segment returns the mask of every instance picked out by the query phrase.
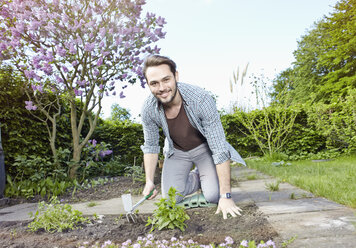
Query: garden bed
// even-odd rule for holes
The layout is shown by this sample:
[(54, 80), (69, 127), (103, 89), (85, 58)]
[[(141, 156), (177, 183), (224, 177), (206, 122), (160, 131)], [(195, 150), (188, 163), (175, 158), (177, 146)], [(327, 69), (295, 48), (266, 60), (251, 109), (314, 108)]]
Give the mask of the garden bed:
[[(100, 220), (91, 218), (91, 224), (85, 224), (81, 228), (60, 233), (50, 234), (40, 230), (34, 233), (27, 230), (28, 221), (20, 222), (0, 222), (0, 247), (77, 247), (85, 242), (91, 245), (97, 242), (103, 243), (108, 240), (117, 243), (122, 243), (129, 239), (134, 241), (149, 234), (150, 227), (145, 225), (149, 215), (145, 214), (138, 214), (137, 223), (129, 223), (124, 216), (105, 216)], [(266, 218), (258, 209), (254, 204), (239, 205), (243, 211), (241, 216), (224, 220), (221, 215), (215, 215), (216, 208), (198, 208), (186, 210), (191, 219), (185, 222), (187, 226), (185, 231), (183, 232), (178, 229), (161, 231), (155, 230), (151, 233), (156, 240), (169, 240), (173, 237), (177, 238), (182, 237), (183, 240), (187, 240), (192, 239), (200, 244), (208, 244), (213, 243), (217, 244), (224, 243), (227, 236), (232, 238), (236, 242), (246, 239), (247, 240), (265, 241), (276, 238), (278, 234), (268, 222)], [(142, 187), (142, 183), (137, 183), (133, 184), (130, 180), (123, 178), (118, 178), (115, 181), (86, 190), (77, 191), (73, 200), (70, 194), (60, 199), (65, 202), (82, 201), (91, 201), (109, 199), (115, 197), (120, 197), (129, 188), (133, 191), (139, 191)]]

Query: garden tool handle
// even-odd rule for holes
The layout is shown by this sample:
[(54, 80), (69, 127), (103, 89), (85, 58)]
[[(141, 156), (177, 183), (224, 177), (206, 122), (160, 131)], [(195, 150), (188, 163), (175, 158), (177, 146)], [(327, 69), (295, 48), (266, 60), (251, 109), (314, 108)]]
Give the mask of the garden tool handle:
[(155, 188), (149, 193), (150, 194), (144, 197), (138, 202), (133, 206), (130, 212), (132, 212), (141, 204), (151, 196), (152, 196), (153, 192), (154, 192)]
[(150, 193), (146, 196), (145, 195), (145, 200), (146, 200), (153, 195), (155, 189), (156, 188), (152, 189)]

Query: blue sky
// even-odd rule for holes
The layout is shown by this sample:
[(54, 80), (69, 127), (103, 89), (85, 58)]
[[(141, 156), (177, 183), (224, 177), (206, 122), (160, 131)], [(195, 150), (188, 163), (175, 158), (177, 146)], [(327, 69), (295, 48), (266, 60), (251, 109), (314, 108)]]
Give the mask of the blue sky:
[[(294, 60), (293, 51), (297, 49), (297, 41), (311, 29), (314, 23), (332, 12), (337, 0), (199, 0), (147, 0), (144, 11), (152, 12), (165, 18), (167, 22), (164, 29), (167, 33), (165, 39), (158, 42), (162, 55), (168, 56), (176, 62), (180, 76), (180, 81), (197, 85), (206, 89), (218, 96), (217, 105), (219, 109), (228, 109), (232, 101), (236, 100), (236, 95), (231, 94), (229, 84), (233, 72), (238, 66), (241, 71), (249, 62), (248, 76), (252, 74), (262, 74), (272, 80), (279, 73), (290, 66)], [(145, 97), (150, 93), (148, 88), (142, 89), (138, 84), (127, 88), (125, 92), (126, 98), (110, 97), (104, 100), (103, 118), (110, 117), (110, 108), (113, 103), (117, 103), (121, 106), (130, 110), (133, 117), (137, 117)], [(239, 90), (239, 99), (244, 99), (240, 104), (250, 107), (254, 104), (252, 99), (251, 90), (247, 85)]]

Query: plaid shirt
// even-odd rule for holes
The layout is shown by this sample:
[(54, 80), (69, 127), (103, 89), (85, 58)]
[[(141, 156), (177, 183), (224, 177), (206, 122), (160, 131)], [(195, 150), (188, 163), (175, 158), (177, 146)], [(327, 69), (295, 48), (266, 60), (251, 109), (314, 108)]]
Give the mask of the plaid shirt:
[[(220, 164), (230, 159), (241, 164), (246, 165), (244, 161), (239, 154), (226, 140), (225, 134), (215, 102), (208, 92), (199, 87), (183, 83), (178, 82), (177, 87), (183, 99), (183, 104), (189, 120), (193, 127), (199, 130), (206, 139), (211, 152), (215, 164)], [(164, 135), (166, 136), (164, 149), (163, 150), (164, 155), (170, 157), (174, 152), (172, 139), (170, 137), (168, 127), (165, 116), (163, 106), (157, 100), (152, 93), (145, 101), (141, 113), (143, 125), (144, 139), (144, 145), (140, 146), (144, 153), (151, 153), (155, 154), (160, 152), (159, 141), (159, 127), (162, 127)]]

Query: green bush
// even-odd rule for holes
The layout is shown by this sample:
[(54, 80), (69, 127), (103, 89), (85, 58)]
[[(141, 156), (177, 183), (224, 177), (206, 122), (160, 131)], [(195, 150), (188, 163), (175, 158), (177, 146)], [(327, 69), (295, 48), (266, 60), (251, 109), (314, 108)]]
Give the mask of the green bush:
[(31, 115), (29, 111), (25, 109), (25, 101), (27, 101), (27, 97), (23, 91), (21, 78), (14, 76), (10, 68), (2, 68), (0, 71), (0, 118), (2, 139), (2, 143), (5, 155), (5, 163), (9, 173), (12, 173), (11, 169), (12, 169), (11, 165), (14, 161), (16, 156), (21, 155), (35, 155), (45, 157), (52, 153), (51, 152), (47, 137), (48, 135), (44, 124)]
[(349, 91), (349, 95), (347, 96), (345, 100), (341, 100), (327, 104), (319, 103), (314, 105), (308, 109), (308, 119), (309, 123), (313, 123), (316, 128), (326, 139), (325, 145), (329, 149), (337, 149), (344, 152), (351, 153), (356, 151), (356, 89), (354, 89)]
[[(332, 104), (318, 104), (311, 106), (305, 105), (289, 107), (286, 111), (271, 105), (265, 113), (269, 114), (270, 121), (274, 119), (277, 111), (285, 111), (283, 112), (298, 111), (293, 126), (280, 149), (271, 153), (285, 154), (290, 160), (306, 159), (329, 158), (334, 158), (344, 152), (351, 153), (356, 150), (356, 108), (356, 98), (352, 94), (344, 101)], [(265, 125), (260, 125), (265, 117), (262, 110), (255, 110), (247, 113), (237, 109), (234, 114), (227, 114), (221, 116), (222, 123), (226, 133), (226, 137), (229, 143), (238, 150), (243, 157), (256, 156), (264, 155), (251, 133), (241, 122), (241, 118), (252, 118), (256, 123), (255, 131), (264, 145), (268, 148), (266, 140), (262, 139), (267, 136)], [(269, 133), (273, 136), (273, 131)]]
[(323, 136), (320, 131), (318, 131), (314, 125), (308, 121), (308, 106), (301, 106), (298, 114), (295, 120), (294, 126), (292, 131), (284, 148), (283, 147), (283, 152), (289, 156), (293, 161), (294, 159), (307, 158), (311, 154), (316, 154), (325, 149), (326, 147), (326, 137)]
[(111, 145), (111, 148), (113, 152), (112, 155), (120, 159), (121, 162), (125, 164), (134, 164), (135, 161), (137, 164), (141, 164), (143, 160), (143, 154), (140, 148), (144, 141), (143, 138), (143, 134), (142, 125), (137, 123), (132, 122), (128, 120), (123, 121), (105, 121), (100, 125), (96, 129), (93, 135), (93, 139), (95, 139), (99, 142), (104, 142)]
[(32, 198), (36, 196), (36, 195), (40, 195), (42, 198), (47, 197), (48, 199), (52, 196), (57, 196), (66, 192), (67, 189), (73, 186), (73, 183), (70, 181), (65, 181), (49, 177), (45, 179), (38, 181), (24, 180), (20, 181), (16, 181), (12, 180), (11, 176), (7, 174), (7, 182), (5, 190), (5, 196), (10, 197), (19, 197)]
[(263, 155), (254, 139), (251, 135), (244, 134), (249, 131), (238, 121), (237, 115), (241, 114), (240, 112), (236, 112), (233, 114), (226, 114), (221, 116), (221, 121), (225, 131), (227, 141), (237, 150), (242, 157), (259, 156)]

